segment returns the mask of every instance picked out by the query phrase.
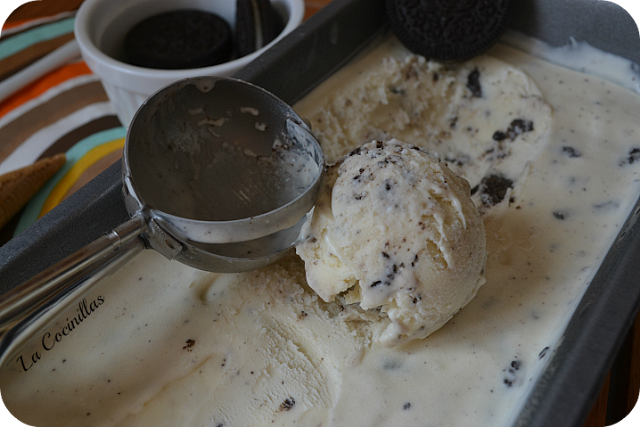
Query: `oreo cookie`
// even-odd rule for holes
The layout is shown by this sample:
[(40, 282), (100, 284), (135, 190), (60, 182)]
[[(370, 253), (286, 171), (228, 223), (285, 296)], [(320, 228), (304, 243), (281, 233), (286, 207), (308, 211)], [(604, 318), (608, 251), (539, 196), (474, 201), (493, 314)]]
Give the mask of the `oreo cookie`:
[(204, 11), (188, 9), (182, 9), (157, 14), (145, 19), (133, 27), (126, 35), (124, 45), (126, 61), (133, 65), (150, 68), (163, 69), (183, 69), (204, 67), (219, 64), (230, 60), (233, 52), (232, 32), (228, 23), (218, 15)]
[(440, 60), (464, 60), (479, 54), (492, 46), (506, 27), (510, 8), (510, 0), (386, 0), (386, 7), (391, 27), (398, 38), (409, 50), (429, 58)]
[(237, 0), (236, 5), (236, 27), (235, 34), (236, 56), (241, 57), (249, 54), (265, 46), (276, 38), (284, 28), (284, 23), (281, 17), (273, 8), (269, 0)]

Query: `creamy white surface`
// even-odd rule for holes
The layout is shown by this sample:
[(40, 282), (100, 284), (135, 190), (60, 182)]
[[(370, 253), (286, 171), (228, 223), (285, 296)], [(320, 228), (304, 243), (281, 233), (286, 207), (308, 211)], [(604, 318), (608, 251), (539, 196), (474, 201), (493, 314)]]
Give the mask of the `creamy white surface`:
[(367, 143), (345, 156), (328, 168), (312, 217), (308, 237), (296, 247), (296, 252), (305, 263), (307, 284), (325, 301), (330, 302), (344, 292), (344, 301), (366, 310), (377, 310), (388, 324), (381, 336), (374, 336), (374, 341), (391, 348), (414, 339), (422, 339), (440, 328), (471, 300), (485, 281), (486, 242), (483, 222), (477, 209), (471, 200), (469, 183), (456, 175), (434, 154), (417, 146), (393, 139)]
[[(474, 185), (496, 168), (513, 180), (513, 187), (498, 206), (484, 206), (478, 192), (474, 199), (481, 208), (487, 234), (487, 282), (472, 301), (445, 326), (427, 338), (391, 350), (371, 344), (380, 322), (343, 322), (338, 304), (322, 302), (304, 283), (303, 263), (294, 256), (257, 272), (225, 276), (197, 272), (147, 250), (86, 298), (89, 303), (101, 295), (105, 302), (49, 351), (43, 351), (39, 340), (20, 352), (26, 361), (39, 348), (42, 357), (26, 372), (13, 358), (0, 374), (0, 387), (5, 405), (23, 421), (37, 425), (295, 425), (351, 426), (400, 425), (506, 425), (516, 415), (557, 344), (572, 313), (640, 193), (639, 177), (640, 127), (637, 118), (640, 96), (616, 85), (552, 65), (502, 45), (489, 51), (490, 58), (479, 58), (480, 83), (503, 77), (483, 73), (498, 59), (514, 65), (512, 76), (524, 84), (534, 82), (525, 96), (503, 100), (520, 108), (518, 115), (535, 114), (534, 130), (514, 138), (511, 156), (484, 162), (474, 141), (494, 147), (491, 137), (496, 130), (506, 130), (515, 116), (496, 117), (498, 106), (476, 117), (462, 94), (459, 106), (473, 125), (458, 120), (457, 138), (447, 139), (442, 157), (467, 149), (476, 153), (456, 169)], [(377, 52), (316, 91), (324, 97), (334, 90), (345, 94), (381, 57), (406, 55), (391, 43)], [(297, 106), (303, 117), (322, 103)], [(346, 141), (337, 152), (367, 141)], [(60, 330), (66, 321), (49, 327), (50, 334)], [(472, 127), (470, 138), (462, 138), (467, 127)], [(463, 92), (465, 81), (454, 87)]]

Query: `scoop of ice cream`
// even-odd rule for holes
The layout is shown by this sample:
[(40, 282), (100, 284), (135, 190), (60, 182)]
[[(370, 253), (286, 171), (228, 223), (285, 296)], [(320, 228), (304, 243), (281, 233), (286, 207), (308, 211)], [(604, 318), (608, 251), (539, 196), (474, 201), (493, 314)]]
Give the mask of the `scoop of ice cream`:
[(371, 141), (328, 168), (324, 185), (309, 225), (308, 236), (297, 248), (297, 252), (305, 262), (307, 281), (323, 300), (330, 301), (340, 294), (348, 304), (359, 303), (361, 309), (377, 309), (390, 323), (378, 338), (383, 345), (391, 347), (413, 339), (424, 338), (441, 327), (472, 299), (485, 280), (486, 241), (483, 222), (471, 199), (468, 181), (456, 175), (434, 155), (421, 148), (394, 139), (387, 142)]

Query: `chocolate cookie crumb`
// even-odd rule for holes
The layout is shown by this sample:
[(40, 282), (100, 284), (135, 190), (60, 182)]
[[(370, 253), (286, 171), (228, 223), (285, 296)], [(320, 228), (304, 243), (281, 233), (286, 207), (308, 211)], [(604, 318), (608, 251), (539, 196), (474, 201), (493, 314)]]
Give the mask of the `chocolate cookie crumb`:
[(480, 74), (479, 70), (476, 66), (473, 71), (470, 72), (467, 78), (467, 87), (471, 92), (473, 97), (482, 97), (482, 90), (479, 79), (480, 79)]
[(499, 142), (508, 139), (513, 141), (520, 135), (524, 133), (534, 131), (534, 125), (533, 121), (528, 120), (520, 118), (512, 121), (506, 131), (500, 130), (496, 130), (493, 135), (492, 139)]
[(361, 150), (361, 147), (359, 147), (355, 149), (350, 152), (349, 155), (350, 157), (356, 155), (360, 154)]
[(565, 212), (555, 211), (554, 210), (553, 215), (554, 217), (560, 220), (565, 220), (568, 215)]
[(494, 174), (487, 177), (483, 178), (480, 184), (472, 190), (472, 194), (479, 192), (482, 203), (486, 206), (492, 206), (501, 202), (504, 198), (508, 189), (513, 187), (513, 181), (503, 176)]
[(572, 147), (568, 146), (563, 146), (562, 148), (562, 152), (572, 158), (577, 158), (582, 156), (582, 153), (576, 149)]
[(620, 166), (624, 166), (626, 164), (632, 164), (637, 161), (640, 160), (640, 148), (633, 148), (629, 150), (629, 152), (628, 156), (619, 163)]
[(504, 369), (505, 374), (505, 378), (503, 379), (503, 383), (508, 387), (513, 387), (517, 380), (518, 380), (518, 376), (517, 371), (519, 371), (522, 365), (522, 362), (514, 358), (509, 364), (508, 368)]
[(507, 138), (507, 134), (504, 132), (500, 130), (496, 130), (498, 131), (495, 131), (492, 137), (493, 140), (498, 141), (502, 141), (506, 139)]
[(542, 359), (546, 355), (549, 350), (549, 347), (545, 347), (539, 354), (539, 359)]
[(507, 131), (507, 134), (512, 141), (519, 135), (523, 133), (533, 131), (534, 129), (533, 122), (528, 120), (522, 119), (514, 119), (511, 123)]
[(288, 397), (290, 398), (285, 399), (283, 403), (280, 404), (279, 410), (282, 411), (288, 411), (292, 409), (295, 405), (295, 399), (292, 397)]

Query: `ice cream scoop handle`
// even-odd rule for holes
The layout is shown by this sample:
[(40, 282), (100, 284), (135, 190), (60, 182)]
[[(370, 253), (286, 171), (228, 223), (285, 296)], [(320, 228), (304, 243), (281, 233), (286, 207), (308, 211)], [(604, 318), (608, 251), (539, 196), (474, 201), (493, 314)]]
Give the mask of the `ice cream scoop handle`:
[(110, 232), (86, 246), (29, 280), (23, 283), (0, 297), (0, 366), (11, 348), (16, 347), (18, 341), (23, 342), (28, 330), (36, 323), (38, 323), (52, 311), (58, 312), (61, 306), (73, 299), (72, 296), (84, 293), (96, 282), (96, 278), (114, 270), (109, 268), (112, 264), (124, 261), (145, 248), (145, 243), (140, 237), (148, 227), (142, 215), (136, 215), (129, 220), (114, 229)]

